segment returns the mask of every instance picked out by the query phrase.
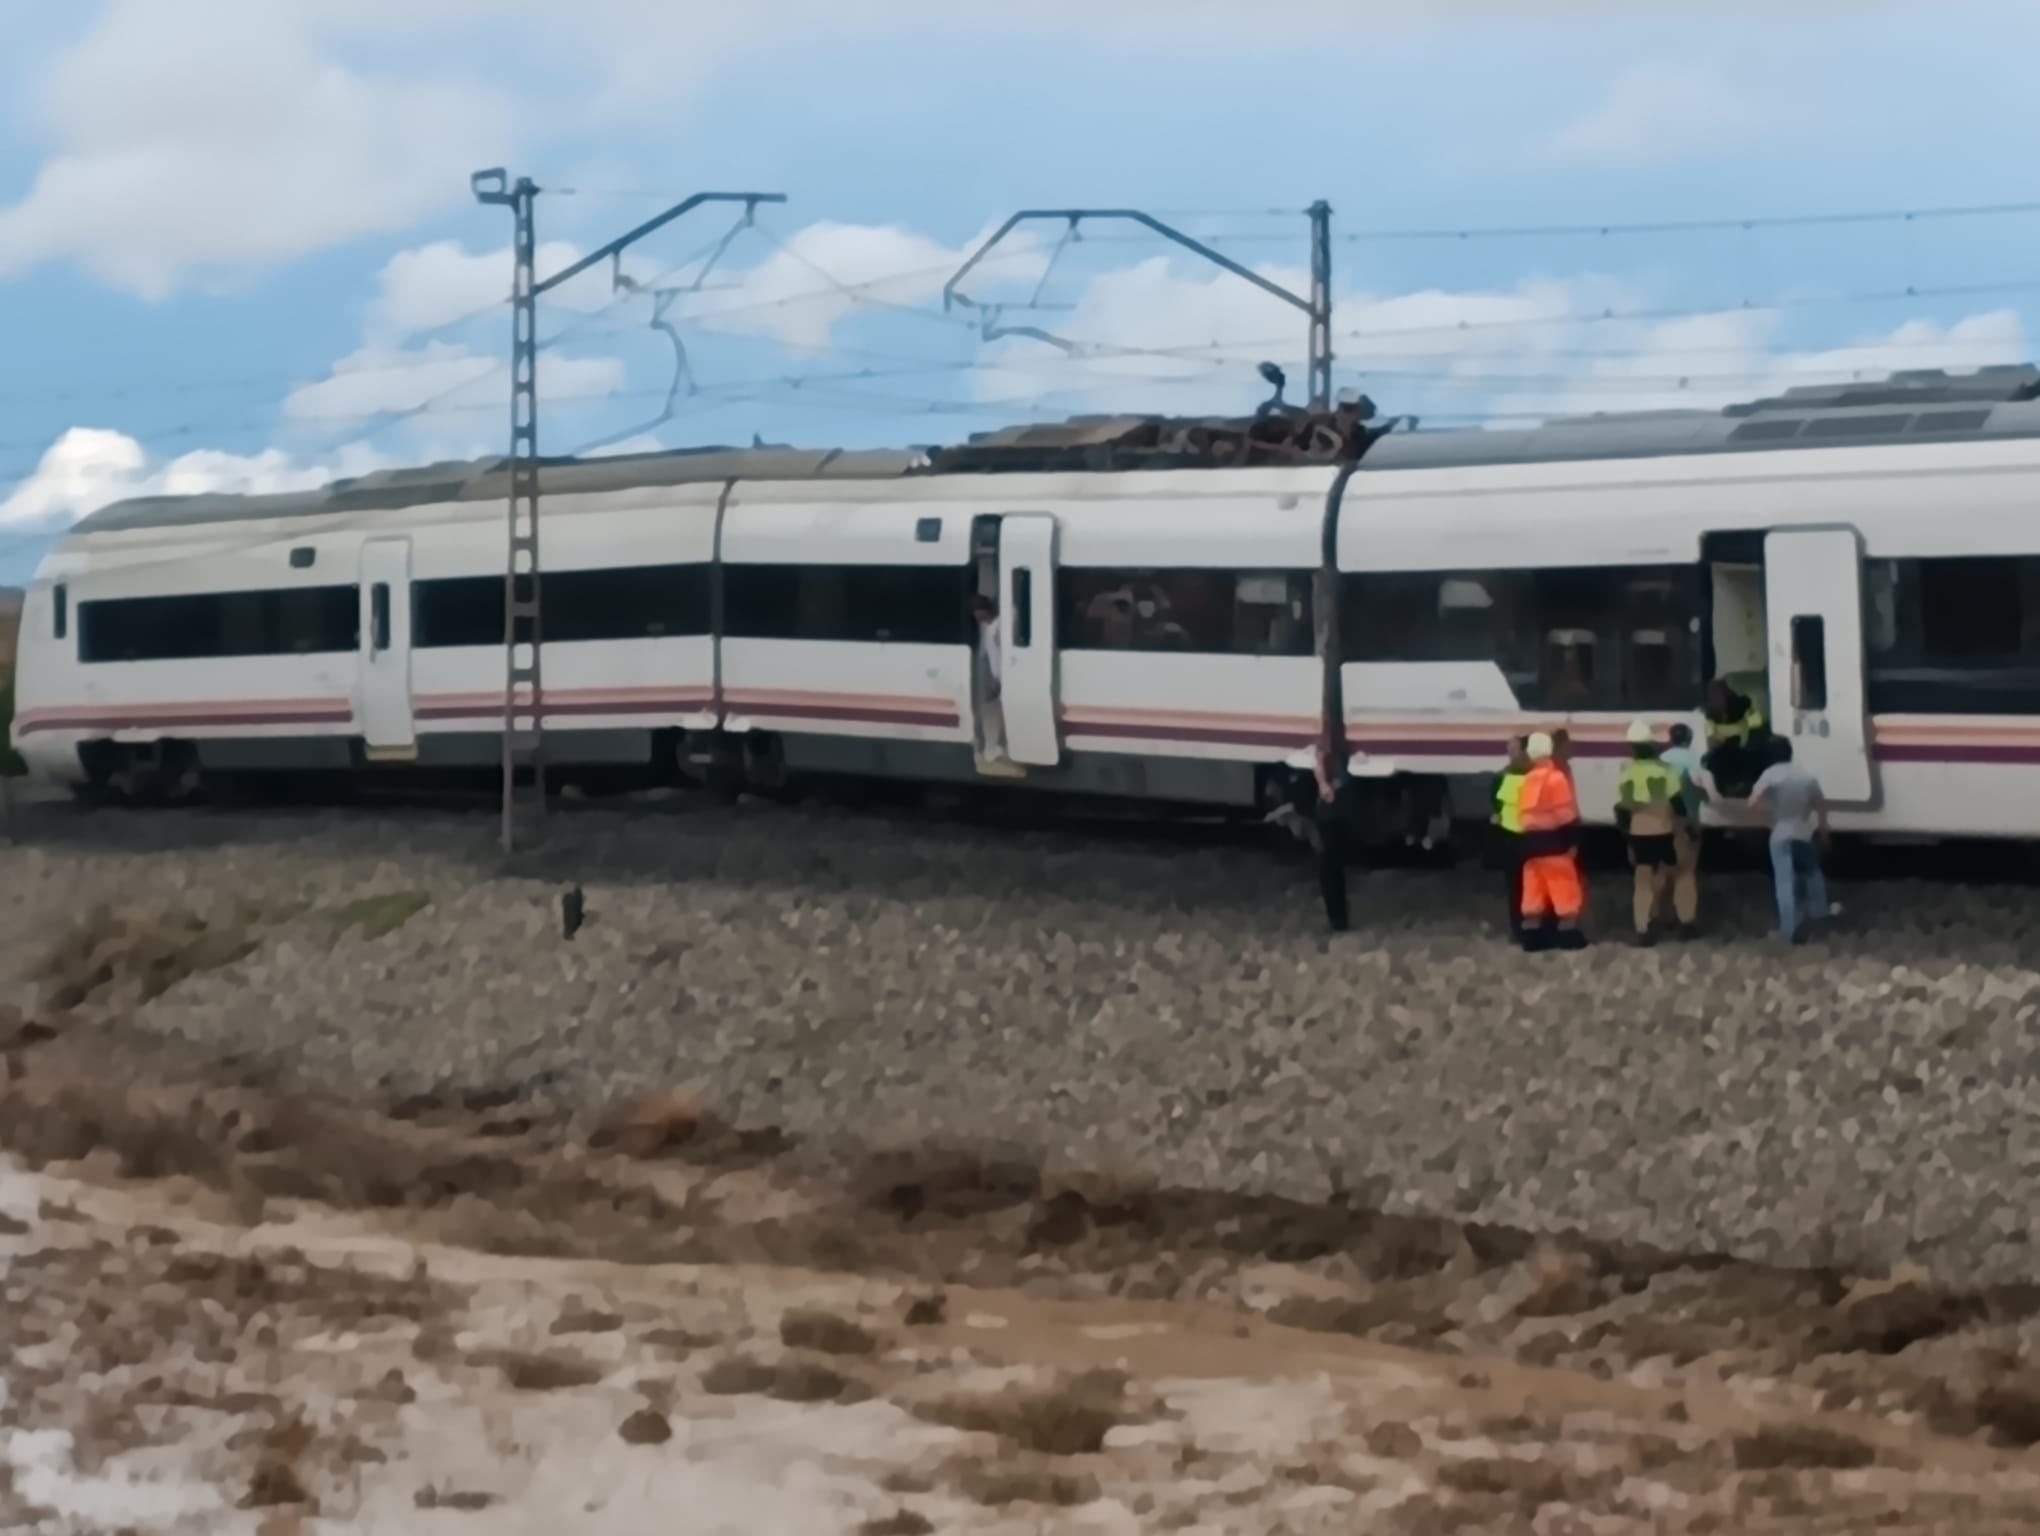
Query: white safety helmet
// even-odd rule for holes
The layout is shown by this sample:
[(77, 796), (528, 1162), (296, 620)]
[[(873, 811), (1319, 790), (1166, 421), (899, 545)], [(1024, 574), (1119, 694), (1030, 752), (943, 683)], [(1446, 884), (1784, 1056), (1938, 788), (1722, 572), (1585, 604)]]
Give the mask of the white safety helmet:
[(1530, 735), (1526, 743), (1526, 752), (1531, 761), (1543, 761), (1552, 757), (1554, 749), (1553, 741), (1550, 735), (1544, 732), (1537, 732)]
[(1655, 744), (1655, 733), (1652, 726), (1647, 721), (1637, 720), (1629, 725), (1627, 732), (1628, 743), (1633, 746), (1645, 746)]

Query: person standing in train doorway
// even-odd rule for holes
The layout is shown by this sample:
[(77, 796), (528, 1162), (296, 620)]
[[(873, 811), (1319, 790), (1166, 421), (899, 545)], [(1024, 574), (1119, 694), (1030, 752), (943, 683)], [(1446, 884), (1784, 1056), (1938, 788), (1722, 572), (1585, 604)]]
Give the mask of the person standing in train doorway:
[(1003, 766), (1007, 761), (1002, 698), (1001, 634), (997, 606), (992, 598), (980, 593), (972, 597), (970, 607), (976, 630), (977, 641), (973, 665), (974, 718), (976, 731), (976, 755), (980, 765)]

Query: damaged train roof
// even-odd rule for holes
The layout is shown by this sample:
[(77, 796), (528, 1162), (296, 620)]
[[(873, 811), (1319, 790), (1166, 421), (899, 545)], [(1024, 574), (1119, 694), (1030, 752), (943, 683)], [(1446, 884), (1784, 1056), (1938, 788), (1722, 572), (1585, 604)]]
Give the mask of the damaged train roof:
[[(1374, 422), (1371, 401), (1347, 402), (1329, 412), (1286, 408), (1245, 416), (1094, 415), (975, 434), (963, 443), (920, 450), (809, 450), (786, 447), (708, 448), (541, 462), (540, 483), (544, 495), (577, 495), (703, 482), (877, 479), (929, 475), (1327, 466), (1360, 459), (1368, 471), (1711, 454), (1805, 448), (2040, 437), (2040, 368), (2018, 364), (1959, 374), (1917, 369), (1866, 383), (1802, 386), (1771, 397), (1720, 408), (1576, 416), (1513, 428), (1422, 429), (1413, 421)], [(218, 522), (319, 516), (429, 504), (505, 500), (509, 491), (508, 460), (491, 458), (381, 471), (304, 492), (145, 497), (114, 503), (80, 520), (74, 531), (96, 533)]]

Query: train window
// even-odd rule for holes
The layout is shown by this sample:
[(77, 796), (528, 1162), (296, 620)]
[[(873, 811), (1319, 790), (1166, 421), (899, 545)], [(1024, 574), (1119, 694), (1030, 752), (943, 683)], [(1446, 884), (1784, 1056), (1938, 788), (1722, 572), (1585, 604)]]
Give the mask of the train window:
[(2040, 559), (2029, 555), (1883, 559), (1866, 566), (1867, 705), (1872, 712), (1936, 715), (2040, 715)]
[(1701, 697), (1701, 653), (1694, 624), (1700, 614), (1701, 573), (1696, 566), (1572, 568), (1568, 570), (1351, 573), (1342, 578), (1342, 644), (1348, 661), (1494, 663), (1525, 709), (1674, 709), (1691, 707)]
[[(543, 637), (547, 644), (705, 635), (710, 632), (710, 568), (705, 563), (547, 572), (541, 579)], [(505, 579), (503, 575), (432, 579), (414, 584), (414, 645), (422, 649), (503, 644)], [(520, 622), (520, 640), (528, 633), (528, 624)]]
[(1825, 654), (1824, 619), (1820, 616), (1794, 616), (1790, 624), (1792, 659), (1792, 705), (1795, 710), (1822, 711), (1826, 709), (1828, 693)]
[(706, 563), (546, 573), (543, 577), (543, 634), (547, 643), (697, 636), (709, 633), (711, 612), (710, 571)]
[(1899, 641), (1898, 584), (1898, 562), (1890, 560), (1867, 561), (1864, 570), (1864, 597), (1863, 602), (1866, 649), (1873, 656), (1889, 653), (1897, 648)]
[(321, 654), (356, 650), (359, 642), (359, 591), (354, 585), (95, 600), (78, 605), (80, 660), (90, 662), (217, 658), (288, 654)]
[(52, 627), (53, 637), (59, 640), (66, 638), (68, 629), (68, 593), (67, 584), (57, 582), (52, 590)]
[(1310, 612), (1310, 576), (1300, 572), (1243, 573), (1236, 578), (1232, 651), (1242, 654), (1269, 656), (1311, 655), (1315, 649)]
[(1239, 573), (1217, 570), (1106, 569), (1067, 567), (1058, 573), (1059, 639), (1064, 649), (1308, 657), (1313, 652), (1309, 573), (1284, 571)]
[(1013, 643), (1016, 648), (1026, 648), (1032, 645), (1032, 623), (1033, 613), (1032, 590), (1032, 570), (1018, 567), (1012, 574), (1011, 622), (1013, 627)]
[(1352, 662), (1500, 660), (1515, 583), (1514, 573), (1389, 572), (1346, 576), (1342, 584), (1342, 634), (1345, 658)]
[(505, 577), (497, 575), (435, 579), (413, 582), (413, 647), (431, 649), (464, 646), (501, 645), (505, 639), (504, 610)]
[(1982, 660), (2018, 656), (2022, 648), (2022, 574), (2020, 561), (1989, 557), (1915, 561), (1913, 575), (1918, 591), (1920, 654), (1934, 660)]
[(805, 566), (770, 564), (732, 565), (724, 567), (725, 635), (735, 639), (792, 639), (823, 642), (964, 645), (970, 641), (968, 603), (973, 584), (970, 566)]
[(1682, 674), (1681, 647), (1677, 633), (1661, 629), (1638, 628), (1628, 634), (1627, 687), (1641, 707), (1654, 707), (1648, 700), (1678, 695), (1682, 688), (1690, 691), (1689, 675)]
[(1594, 707), (1598, 697), (1596, 660), (1598, 637), (1591, 629), (1553, 629), (1546, 636), (1542, 677), (1544, 707), (1561, 709), (1586, 709)]
[(390, 588), (387, 583), (374, 583), (371, 589), (371, 652), (376, 653), (388, 650), (391, 644), (391, 615)]

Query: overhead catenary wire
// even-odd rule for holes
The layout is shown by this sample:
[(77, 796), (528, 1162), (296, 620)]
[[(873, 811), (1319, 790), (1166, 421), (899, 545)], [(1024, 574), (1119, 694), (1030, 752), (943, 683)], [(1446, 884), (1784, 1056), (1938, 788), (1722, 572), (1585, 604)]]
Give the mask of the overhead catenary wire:
[[(1718, 305), (1611, 308), (1588, 314), (1561, 310), (1529, 316), (1395, 326), (1346, 328), (1338, 333), (1342, 339), (1377, 342), (1441, 337), (1470, 333), (1498, 334), (1535, 329), (1565, 330), (1602, 326), (1871, 305), (1919, 299), (1978, 296), (2040, 289), (2040, 279), (2013, 279), (1780, 297), (1740, 307)], [(1287, 343), (1285, 337), (1192, 343), (1177, 347), (1135, 347), (1105, 342), (1085, 343), (1077, 361), (1142, 358), (1185, 359), (1228, 353), (1248, 354)], [(439, 413), (441, 401), (492, 376), (495, 369), (485, 366), (424, 400), (405, 406), (362, 412), (307, 413), (293, 419), (310, 424), (359, 425)], [(152, 433), (155, 438), (173, 438), (210, 430), (251, 430), (270, 424), (269, 418), (193, 418)], [(1942, 350), (1982, 344), (1941, 337), (1915, 341), (1900, 338), (1834, 345), (1821, 350), (1846, 352), (1855, 348)], [(949, 360), (928, 360), (932, 371), (966, 371), (999, 366), (974, 356)], [(1539, 348), (1538, 356), (1620, 357), (1634, 354), (1611, 349)], [(1652, 356), (1665, 359), (1714, 352), (1710, 347), (1682, 345), (1653, 351)], [(0, 450), (16, 450), (46, 443), (45, 438), (0, 440)], [(1369, 355), (1419, 357), (1433, 354), (1404, 352)], [(1342, 372), (1371, 371), (1349, 364)]]
[[(1680, 360), (1743, 355), (1749, 346), (1652, 336), (1631, 347), (1581, 345), (1582, 334), (1682, 320), (2030, 293), (2038, 284), (2026, 278), (1891, 286), (1844, 293), (1797, 293), (1733, 303), (1618, 306), (1585, 314), (1556, 305), (1546, 312), (1428, 323), (1349, 325), (1338, 332), (1343, 341), (1364, 343), (1368, 367), (1341, 367), (1341, 377), (1469, 389), (1525, 386), (1561, 378), (1536, 366), (1563, 359), (1614, 361), (1648, 351), (1649, 371), (1566, 376), (1565, 381), (1596, 394), (1687, 382), (1728, 383), (1742, 376), (1725, 369), (1677, 370)], [(1706, 233), (2012, 218), (2040, 215), (2040, 200), (2008, 200), (1960, 205), (1686, 219), (1348, 230), (1341, 240), (1495, 240), (1562, 237), (1682, 237)], [(756, 334), (741, 322), (762, 314), (845, 299), (872, 312), (942, 316), (887, 295), (896, 286), (941, 277), (949, 265), (898, 270), (851, 282), (806, 255), (797, 241), (763, 230), (767, 239), (823, 280), (814, 289), (767, 295), (735, 289), (732, 302), (689, 304), (684, 323), (705, 334)], [(2002, 358), (2002, 338), (1942, 336), (1867, 338), (1800, 346), (1808, 365), (1788, 361), (1748, 376), (1754, 384), (1782, 377), (1847, 378), (1850, 354), (1929, 351), (1943, 357)], [(298, 413), (290, 420), (311, 430), (352, 428), (368, 439), (406, 422), (492, 410), (457, 398), (501, 373), (501, 362), (476, 356), (472, 369), (420, 399), (371, 411)], [(1077, 360), (1098, 366), (1136, 357), (1230, 361), (1234, 356), (1290, 347), (1289, 337), (1152, 347), (1077, 338)], [(298, 381), (302, 376), (279, 374), (116, 383), (104, 391), (16, 391), (0, 398), (56, 400), (85, 396), (130, 401)], [(886, 375), (860, 371), (846, 376), (782, 375), (768, 382), (730, 381), (730, 388), (772, 391), (771, 399), (829, 388), (855, 391)], [(256, 431), (275, 426), (271, 414), (236, 423), (225, 414), (193, 417), (145, 434), (153, 446), (222, 431)], [(1519, 348), (1522, 357), (1476, 351), (1454, 356), (1434, 374), (1422, 365), (1439, 352), (1428, 344), (1468, 335), (1503, 338), (1554, 333)], [(310, 389), (337, 379), (380, 380), (449, 367), (448, 357), (380, 359), (303, 384)], [(504, 310), (507, 299), (499, 298), (376, 344), (392, 348), (415, 346)], [(624, 332), (604, 324), (630, 296), (618, 294), (545, 338), (550, 344)], [(1243, 220), (1296, 217), (1295, 208), (1163, 210), (1169, 217)], [(1023, 353), (913, 364), (935, 374), (1011, 368)], [(599, 391), (547, 397), (581, 403), (656, 397), (657, 391)], [(52, 437), (0, 441), (0, 449), (48, 448)], [(33, 474), (41, 456), (12, 472), (0, 471), (0, 485)], [(1010, 256), (1017, 263), (1040, 261), (1040, 251), (1020, 250)], [(1431, 410), (1427, 420), (1480, 419)], [(709, 248), (704, 246), (671, 271), (683, 272)], [(1047, 378), (1069, 380), (1068, 358)], [(1129, 382), (1162, 383), (1122, 371)]]
[(1744, 232), (1883, 224), (1912, 224), (1996, 217), (2040, 215), (2040, 199), (1977, 204), (1807, 213), (1632, 221), (1600, 221), (1502, 226), (1431, 227), (1360, 229), (1343, 232), (1337, 238), (1349, 243), (1496, 240)]
[[(1252, 364), (1246, 356), (1208, 359), (1191, 372), (1113, 371), (1094, 375), (1090, 385), (1022, 363), (988, 365), (974, 360), (930, 360), (893, 367), (752, 376), (705, 385), (695, 397), (703, 410), (734, 402), (847, 393), (907, 414), (966, 414), (1056, 399), (1063, 391), (1126, 381), (1165, 389), (1205, 383), (1230, 369), (1246, 379)], [(1464, 389), (1566, 386), (1580, 394), (1659, 393), (1681, 388), (1714, 389), (1785, 382), (1847, 382), (1867, 371), (1838, 364), (1807, 366), (1777, 364), (1744, 370), (1628, 372), (1586, 375), (1495, 366), (1474, 359), (1432, 368), (1340, 369), (1341, 378), (1366, 380), (1388, 377), (1403, 383)], [(972, 374), (1034, 376), (1044, 386), (1017, 393), (956, 398), (872, 393), (866, 386), (901, 379)], [(663, 398), (664, 389), (564, 391), (547, 396), (555, 404), (601, 405)], [(263, 422), (253, 419), (236, 422), (192, 422), (170, 430), (179, 435), (258, 428)], [(495, 402), (471, 402), (437, 408), (436, 416), (494, 413)], [(336, 413), (311, 419), (324, 422), (376, 420), (381, 414)], [(1467, 419), (1487, 419), (1488, 413), (1467, 412)], [(1441, 419), (1445, 413), (1431, 411), (1427, 419)]]
[[(1697, 234), (1891, 223), (1918, 223), (2040, 215), (2040, 200), (2012, 200), (1959, 205), (1677, 219), (1504, 225), (1361, 228), (1334, 236), (1347, 243)], [(135, 400), (164, 395), (304, 383), (301, 371), (288, 369), (211, 377), (180, 374), (175, 380), (115, 383), (72, 390), (27, 389), (0, 391), (0, 400), (68, 401), (75, 399)], [(699, 311), (686, 317), (695, 322), (859, 294), (893, 284), (946, 275), (952, 268), (947, 262), (939, 266), (905, 269), (858, 281), (843, 281), (825, 273), (824, 287)], [(508, 292), (442, 321), (379, 339), (376, 345), (393, 350), (431, 340), (508, 308)], [(1301, 209), (1157, 209), (1160, 216), (1174, 218), (1294, 218)], [(572, 335), (606, 336), (624, 333), (624, 327), (589, 327), (589, 322), (610, 312), (629, 295), (619, 295), (544, 340), (554, 345)], [(444, 366), (444, 358), (383, 361), (347, 370), (347, 377), (389, 377)], [(639, 287), (648, 288), (667, 282), (709, 253), (718, 242), (710, 242)], [(652, 196), (629, 189), (548, 188), (548, 195)], [(1086, 233), (1086, 244), (1139, 242), (1149, 237)], [(1290, 240), (1289, 233), (1199, 236), (1208, 239)], [(1888, 296), (1955, 296), (1955, 289), (1890, 290)], [(813, 261), (776, 235), (774, 242), (813, 268)], [(1352, 330), (1340, 333), (1345, 339), (1370, 339), (1385, 332)], [(1004, 259), (1023, 262), (1034, 259), (1037, 253), (1023, 249)], [(1772, 308), (1775, 304), (1754, 303), (1745, 307)]]

